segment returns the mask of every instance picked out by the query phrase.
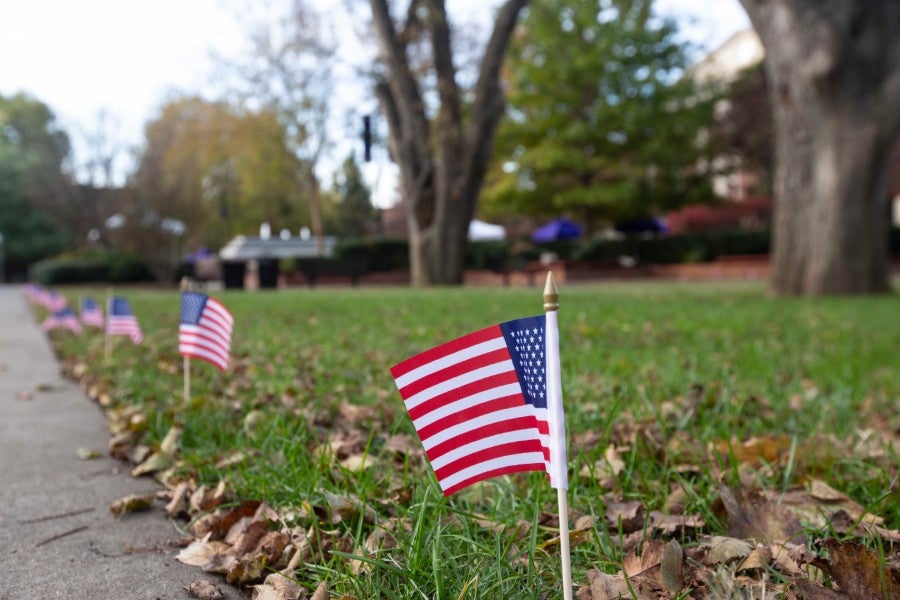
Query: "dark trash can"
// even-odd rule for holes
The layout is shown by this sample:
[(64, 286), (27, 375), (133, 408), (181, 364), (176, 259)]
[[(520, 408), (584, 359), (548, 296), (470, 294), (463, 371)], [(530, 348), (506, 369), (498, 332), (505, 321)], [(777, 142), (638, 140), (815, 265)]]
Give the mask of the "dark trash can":
[(279, 263), (277, 259), (260, 259), (258, 262), (259, 288), (263, 289), (274, 289), (278, 287)]
[(246, 269), (246, 263), (242, 261), (223, 261), (222, 266), (223, 284), (226, 289), (244, 289), (244, 281)]

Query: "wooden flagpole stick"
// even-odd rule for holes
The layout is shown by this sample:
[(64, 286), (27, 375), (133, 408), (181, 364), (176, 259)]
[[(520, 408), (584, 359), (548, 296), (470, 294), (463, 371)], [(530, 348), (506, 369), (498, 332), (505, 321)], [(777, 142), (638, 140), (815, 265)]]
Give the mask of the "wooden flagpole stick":
[(112, 289), (108, 288), (107, 292), (106, 305), (105, 325), (104, 330), (105, 337), (104, 342), (104, 366), (108, 366), (111, 358), (111, 345), (112, 341), (109, 332), (109, 322), (112, 298)]
[(559, 514), (560, 549), (565, 600), (573, 600), (573, 591), (571, 571), (567, 492), (568, 485), (566, 439), (564, 416), (562, 408), (561, 371), (559, 355), (559, 340), (557, 316), (558, 305), (558, 290), (551, 272), (548, 273), (543, 295), (546, 318), (546, 362), (547, 403), (550, 423), (551, 482), (557, 490)]
[[(190, 371), (191, 365), (189, 356), (185, 355), (183, 358), (183, 372), (184, 384), (183, 399), (185, 407), (189, 404), (191, 396), (190, 387)], [(189, 277), (183, 277), (181, 283), (181, 288), (182, 294), (187, 291), (191, 291), (191, 283)]]
[(190, 357), (184, 355), (183, 360), (184, 384), (184, 403), (186, 407), (189, 402), (191, 397), (190, 388)]

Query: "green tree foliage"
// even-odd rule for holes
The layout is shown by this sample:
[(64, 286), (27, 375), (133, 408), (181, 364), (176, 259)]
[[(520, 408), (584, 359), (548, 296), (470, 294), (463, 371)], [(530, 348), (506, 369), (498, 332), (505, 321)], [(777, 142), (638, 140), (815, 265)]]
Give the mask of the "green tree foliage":
[(719, 152), (738, 159), (728, 167), (753, 170), (760, 176), (753, 193), (771, 195), (775, 153), (773, 116), (768, 98), (769, 88), (763, 64), (760, 63), (746, 69), (729, 85), (717, 118), (712, 129), (712, 144)]
[(513, 45), (507, 75), (509, 87), (508, 117), (498, 132), (498, 149), (482, 205), (484, 214), (494, 217), (512, 212), (537, 216), (568, 213), (591, 222), (597, 219), (611, 221), (649, 215), (691, 201), (705, 193), (702, 174), (692, 167), (699, 155), (697, 133), (711, 118), (711, 95), (700, 92), (684, 73), (688, 62), (685, 45), (677, 40), (675, 23), (655, 16), (653, 0), (549, 0), (531, 5)]
[(371, 201), (371, 191), (363, 179), (355, 154), (351, 152), (345, 159), (339, 172), (335, 178), (334, 188), (337, 198), (337, 204), (334, 208), (334, 224), (328, 228), (338, 235), (352, 237), (363, 237), (374, 232), (377, 224), (377, 212)]
[(58, 253), (67, 247), (71, 238), (64, 225), (71, 210), (71, 181), (64, 171), (64, 165), (69, 152), (69, 137), (58, 126), (51, 110), (43, 102), (23, 94), (8, 97), (0, 96), (0, 232), (4, 235), (7, 273), (14, 278), (23, 275), (28, 265), (42, 258)]
[(263, 110), (258, 112), (240, 110), (225, 102), (209, 102), (192, 96), (171, 101), (163, 107), (158, 117), (145, 126), (146, 144), (140, 157), (139, 167), (131, 182), (137, 201), (134, 205), (140, 214), (132, 215), (132, 221), (138, 223), (156, 223), (165, 218), (174, 218), (185, 222), (188, 247), (205, 245), (216, 249), (237, 234), (255, 234), (262, 222), (269, 222), (275, 231), (286, 228), (294, 231), (309, 224), (308, 204), (300, 191), (298, 160), (286, 143), (284, 127), (272, 111)]

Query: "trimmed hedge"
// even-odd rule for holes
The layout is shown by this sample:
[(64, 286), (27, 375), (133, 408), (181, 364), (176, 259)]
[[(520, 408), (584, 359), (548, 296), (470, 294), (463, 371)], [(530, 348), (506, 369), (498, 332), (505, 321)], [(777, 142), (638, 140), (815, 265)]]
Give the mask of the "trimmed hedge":
[(339, 259), (368, 260), (369, 272), (383, 272), (409, 268), (409, 250), (407, 241), (400, 239), (388, 239), (370, 240), (348, 239), (338, 243), (334, 250), (334, 258)]
[[(663, 264), (712, 261), (721, 256), (738, 255), (764, 255), (770, 253), (771, 231), (722, 230), (697, 233), (645, 238), (638, 237), (615, 240), (596, 238), (584, 241), (566, 241), (532, 246), (527, 250), (512, 255), (514, 240), (474, 242), (468, 244), (465, 261), (466, 268), (500, 270), (515, 268), (527, 260), (537, 260), (543, 252), (553, 252), (561, 259), (582, 260), (606, 262), (616, 261), (623, 256), (629, 256), (644, 264)], [(400, 239), (377, 240), (345, 240), (335, 248), (335, 257), (345, 259), (369, 259), (370, 271), (387, 271), (409, 268), (408, 243)], [(900, 254), (900, 228), (894, 227), (890, 233), (890, 247), (893, 254)]]
[(629, 256), (644, 264), (662, 264), (711, 261), (721, 256), (732, 255), (761, 255), (769, 253), (770, 239), (770, 231), (720, 231), (649, 238), (629, 238), (618, 240), (594, 239), (581, 246), (571, 257), (576, 260), (614, 261), (623, 256)]
[(143, 260), (133, 255), (124, 253), (109, 252), (70, 257), (58, 257), (41, 261), (32, 265), (29, 270), (29, 280), (46, 285), (81, 283), (123, 283), (146, 282), (154, 279), (149, 267)]

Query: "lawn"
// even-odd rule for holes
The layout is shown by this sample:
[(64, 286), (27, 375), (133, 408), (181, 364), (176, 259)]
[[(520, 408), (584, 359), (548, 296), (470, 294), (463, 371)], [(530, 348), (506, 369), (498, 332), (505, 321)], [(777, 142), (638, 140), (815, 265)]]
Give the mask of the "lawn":
[[(248, 500), (261, 500), (278, 512), (277, 520), (307, 552), (293, 576), (307, 589), (324, 580), (333, 594), (359, 598), (560, 598), (555, 492), (540, 473), (499, 477), (444, 499), (422, 453), (388, 368), (412, 355), (486, 325), (543, 312), (541, 289), (324, 289), (269, 292), (223, 292), (216, 295), (235, 315), (231, 370), (223, 375), (205, 363), (194, 362), (190, 402), (182, 399), (181, 358), (176, 351), (180, 300), (176, 292), (124, 290), (146, 334), (140, 347), (117, 338), (110, 361), (105, 363), (103, 335), (52, 334), (67, 368), (109, 409), (114, 430), (131, 432), (129, 451), (166, 449), (170, 459), (157, 474), (171, 489), (181, 482), (212, 487), (226, 479), (230, 495), (219, 512)], [(769, 532), (777, 511), (751, 511), (765, 497), (796, 508), (802, 532), (791, 535), (811, 548), (815, 537), (858, 539), (890, 561), (889, 539), (900, 527), (897, 438), (900, 427), (900, 300), (896, 295), (861, 299), (773, 299), (756, 283), (562, 285), (559, 312), (563, 390), (568, 432), (573, 575), (577, 587), (587, 584), (589, 569), (616, 574), (641, 538), (677, 539), (687, 554), (710, 536), (754, 537), (736, 523), (742, 515)], [(772, 566), (763, 570), (776, 587), (791, 578)], [(177, 457), (163, 441), (175, 424), (179, 433)], [(852, 523), (839, 525), (832, 507), (846, 507)], [(65, 290), (73, 301), (86, 290)], [(195, 506), (194, 525), (204, 513)], [(254, 580), (228, 575), (241, 584)]]

